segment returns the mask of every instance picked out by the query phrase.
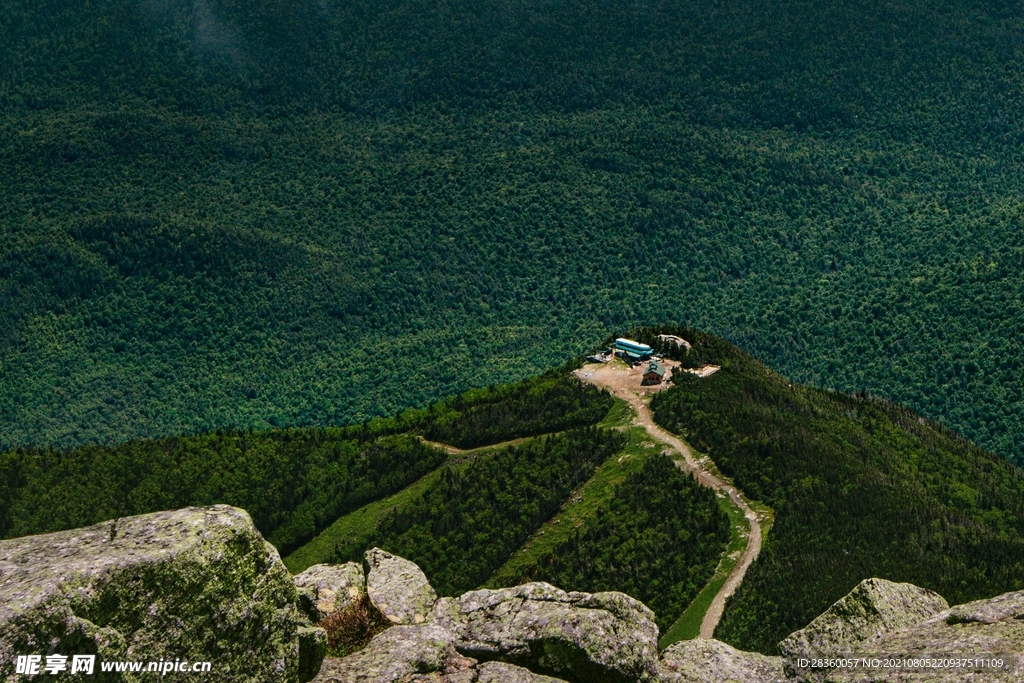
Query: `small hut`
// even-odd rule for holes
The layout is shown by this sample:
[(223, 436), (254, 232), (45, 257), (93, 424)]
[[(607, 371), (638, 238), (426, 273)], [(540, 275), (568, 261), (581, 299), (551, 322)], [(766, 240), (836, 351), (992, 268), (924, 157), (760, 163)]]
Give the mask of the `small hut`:
[(656, 361), (651, 361), (643, 376), (642, 384), (646, 385), (659, 384), (662, 382), (666, 373), (666, 368)]

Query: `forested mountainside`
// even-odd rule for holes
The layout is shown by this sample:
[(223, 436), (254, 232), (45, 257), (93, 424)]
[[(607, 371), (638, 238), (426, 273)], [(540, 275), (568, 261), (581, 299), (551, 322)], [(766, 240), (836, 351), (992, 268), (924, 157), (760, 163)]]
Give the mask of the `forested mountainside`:
[(488, 581), (489, 586), (507, 586), (538, 580), (583, 591), (617, 590), (639, 596), (656, 612), (662, 636), (709, 580), (730, 538), (724, 514), (714, 503), (714, 493), (705, 488), (693, 486), (691, 479), (666, 457), (652, 457), (616, 487), (613, 498), (583, 525), (532, 564), (503, 571)]
[[(572, 585), (630, 588), (658, 612), (661, 625), (671, 625), (710, 577), (729, 538), (729, 522), (715, 498), (653, 448), (636, 446), (630, 431), (621, 429), (629, 411), (619, 402), (615, 425), (596, 427), (616, 403), (606, 392), (580, 383), (568, 366), (513, 384), (474, 390), (398, 416), (344, 428), (275, 430), (267, 432), (222, 432), (68, 450), (21, 449), (0, 453), (0, 538), (84, 526), (103, 520), (169, 508), (227, 502), (248, 509), (257, 527), (284, 555), (330, 526), (312, 545), (325, 545), (325, 554), (313, 561), (359, 560), (372, 545), (405, 552), (435, 572), (435, 585), (444, 594), (455, 594), (480, 586), (525, 542), (553, 518), (570, 498), (585, 499), (593, 527), (571, 530), (557, 550), (570, 561), (548, 566), (553, 558), (541, 555), (545, 566), (525, 569)], [(361, 522), (361, 533), (351, 537), (333, 532), (338, 523), (353, 517)], [(605, 486), (594, 495), (591, 484), (599, 478)]]
[[(474, 390), (398, 416), (343, 428), (211, 433), (68, 450), (20, 449), (0, 453), (0, 535), (7, 537), (73, 527), (121, 516), (195, 504), (225, 503), (247, 507), (260, 530), (283, 552), (288, 567), (297, 572), (315, 563), (349, 560), (376, 545), (420, 563), (442, 593), (456, 593), (481, 585), (514, 585), (525, 580), (548, 580), (567, 590), (624, 590), (653, 607), (664, 632), (710, 579), (730, 539), (729, 520), (715, 495), (674, 467), (642, 427), (634, 425), (628, 404), (577, 380), (570, 365), (515, 384)], [(959, 603), (1024, 587), (1024, 471), (905, 408), (866, 394), (851, 395), (793, 384), (722, 339), (687, 327), (639, 328), (628, 333), (692, 367), (712, 363), (722, 368), (705, 378), (682, 371), (651, 401), (655, 419), (705, 454), (751, 498), (774, 509), (774, 520), (760, 555), (729, 605), (715, 635), (743, 648), (772, 652), (778, 640), (829, 606), (862, 579), (874, 576), (925, 586)], [(657, 334), (677, 334), (693, 343), (688, 352), (659, 341)]]
[[(656, 396), (651, 404), (656, 421), (707, 454), (747, 495), (774, 508), (776, 518), (760, 556), (729, 603), (715, 636), (742, 648), (774, 653), (778, 641), (823, 610), (863, 579), (874, 576), (928, 587), (956, 603), (1024, 588), (1024, 471), (905, 408), (866, 394), (850, 395), (792, 384), (732, 345), (691, 329), (671, 329), (695, 343), (691, 354), (723, 368), (706, 379), (681, 372), (673, 389)], [(650, 329), (637, 335), (658, 344)]]
[(667, 0), (465, 1), (113, 0), (101, 3), (9, 0), (0, 14), (0, 447), (96, 444), (217, 429), (329, 426), (389, 415), (477, 386), (523, 378), (584, 351), (591, 340), (638, 321), (684, 321), (723, 335), (796, 381), (887, 396), (947, 425), (1006, 458), (1024, 456), (1021, 162), (1022, 24), (1015, 3), (942, 0), (788, 2)]
[(431, 405), (427, 410), (409, 410), (392, 419), (380, 419), (347, 428), (277, 430), (266, 432), (217, 432), (195, 435), (130, 442), (109, 447), (85, 446), (65, 451), (53, 449), (17, 449), (0, 453), (0, 538), (55, 531), (92, 524), (108, 519), (166, 509), (226, 502), (248, 510), (259, 530), (283, 552), (289, 552), (347, 512), (399, 490), (443, 464), (447, 454), (423, 441), (423, 433), (462, 445), (465, 427), (486, 415), (492, 420), (491, 432), (481, 432), (473, 443), (488, 443), (594, 424), (604, 417), (613, 403), (610, 395), (582, 385), (562, 369), (512, 385), (474, 390)]

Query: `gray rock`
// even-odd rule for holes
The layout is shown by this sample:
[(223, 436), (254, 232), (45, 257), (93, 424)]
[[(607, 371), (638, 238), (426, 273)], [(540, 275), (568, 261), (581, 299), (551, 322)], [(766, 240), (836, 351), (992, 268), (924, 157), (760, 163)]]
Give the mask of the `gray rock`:
[(854, 655), (861, 644), (886, 632), (919, 623), (948, 608), (948, 603), (940, 596), (932, 591), (906, 583), (896, 583), (881, 579), (866, 579), (803, 629), (793, 633), (779, 644), (782, 654), (788, 658), (843, 657)]
[(343, 659), (325, 659), (320, 673), (313, 683), (565, 683), (559, 679), (532, 673), (527, 669), (501, 662), (479, 662), (475, 659), (460, 655), (454, 648), (454, 635), (433, 623), (420, 626), (395, 626), (376, 636), (364, 650)]
[(491, 661), (478, 665), (477, 670), (477, 683), (563, 683), (562, 680), (534, 673), (524, 668), (502, 662)]
[(947, 624), (970, 623), (995, 624), (1015, 620), (1024, 620), (1024, 591), (1018, 591), (1004, 594), (988, 600), (981, 600), (953, 607), (944, 617)]
[(468, 666), (452, 666), (452, 662), (458, 658), (450, 658), (447, 662), (444, 671), (424, 674), (413, 674), (401, 679), (400, 683), (566, 683), (562, 680), (534, 673), (524, 668), (501, 662), (485, 662), (481, 664), (470, 658), (462, 658), (462, 662), (469, 662)]
[(620, 593), (567, 593), (545, 583), (530, 583), (513, 588), (473, 591), (456, 598), (441, 598), (434, 607), (435, 622), (453, 632), (457, 638), (456, 647), (464, 654), (482, 659), (500, 660), (545, 672), (579, 683), (600, 682), (644, 682), (657, 680), (657, 630), (652, 612), (639, 601)]
[(366, 592), (366, 583), (362, 566), (354, 561), (342, 565), (316, 564), (292, 578), (299, 594), (300, 606), (313, 623), (338, 610), (343, 610), (359, 601)]
[(401, 679), (401, 683), (478, 683), (477, 660), (463, 656), (453, 652), (446, 657), (443, 669), (438, 671), (422, 674), (412, 674)]
[[(211, 661), (217, 681), (300, 681), (300, 671), (314, 671), (319, 662), (300, 662), (300, 628), (308, 625), (296, 607), (297, 593), (276, 550), (261, 537), (245, 510), (219, 505), (123, 518), (81, 529), (0, 541), (0, 680), (11, 680), (15, 654), (98, 654), (98, 663), (106, 659)], [(194, 674), (170, 673), (163, 680), (191, 680)], [(77, 680), (79, 676), (66, 674), (46, 675), (47, 680)], [(127, 673), (120, 680), (142, 680)], [(305, 648), (315, 658), (315, 648)]]
[(326, 659), (313, 683), (391, 683), (419, 673), (443, 672), (448, 657), (457, 656), (454, 646), (454, 635), (445, 629), (433, 624), (415, 626), (405, 625), (391, 627), (374, 637), (364, 649), (343, 659)]
[(840, 683), (894, 682), (909, 680), (936, 683), (956, 683), (973, 680), (979, 683), (1020, 683), (1024, 678), (1024, 592), (1015, 592), (954, 607), (921, 622), (884, 633), (860, 646), (864, 655), (899, 660), (915, 659), (970, 660), (977, 662), (979, 658), (1003, 660), (1003, 668), (982, 670), (963, 667), (928, 668), (915, 672), (879, 669), (865, 670), (832, 670), (826, 679)]
[(377, 548), (366, 551), (365, 557), (369, 568), (366, 583), (367, 593), (374, 606), (391, 622), (397, 624), (421, 624), (429, 618), (433, 606), (437, 599), (436, 593), (419, 567), (411, 561), (393, 555)]
[(323, 628), (315, 627), (303, 627), (298, 630), (299, 648), (299, 681), (310, 681), (316, 676), (327, 653), (328, 647), (328, 637), (326, 632)]
[(696, 639), (677, 642), (665, 650), (659, 663), (659, 675), (661, 683), (775, 683), (785, 679), (782, 657), (771, 657), (758, 653), (740, 651), (721, 641), (710, 639)]

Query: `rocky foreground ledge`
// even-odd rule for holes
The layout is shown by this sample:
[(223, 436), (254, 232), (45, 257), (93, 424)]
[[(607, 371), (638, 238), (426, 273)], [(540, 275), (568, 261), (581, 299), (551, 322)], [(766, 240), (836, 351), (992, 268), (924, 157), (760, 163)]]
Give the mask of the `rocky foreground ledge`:
[[(244, 510), (220, 505), (123, 518), (76, 530), (0, 541), (0, 680), (90, 680), (89, 676), (68, 671), (29, 677), (16, 674), (16, 658), (20, 655), (42, 656), (44, 666), (48, 655), (95, 655), (98, 661), (142, 661), (181, 660), (211, 663), (210, 681), (307, 681), (317, 673), (327, 642), (323, 629), (313, 628), (297, 606), (297, 591), (275, 548), (264, 540)], [(153, 681), (154, 673), (104, 675), (97, 665), (93, 680)], [(168, 673), (166, 680), (195, 680), (200, 674)]]
[[(992, 683), (1024, 680), (1024, 591), (950, 608), (938, 594), (912, 585), (868, 578), (809, 625), (779, 643), (783, 658), (743, 652), (714, 639), (679, 642), (659, 654), (654, 616), (646, 606), (625, 594), (566, 592), (542, 582), (439, 598), (417, 565), (376, 548), (367, 552), (364, 564), (317, 565), (291, 578), (275, 550), (257, 532), (244, 510), (214, 505), (126, 518), (72, 531), (0, 541), (0, 679), (6, 683), (30, 680), (83, 680), (67, 671), (30, 677), (14, 672), (17, 655), (95, 654), (98, 661), (210, 660), (211, 674), (170, 672), (161, 679), (313, 683), (765, 683), (781, 681), (974, 681)], [(811, 669), (800, 662), (844, 658), (854, 655), (898, 660), (1002, 658), (1007, 664), (1000, 670), (950, 666), (909, 672), (906, 668)], [(342, 623), (359, 609), (379, 630), (365, 646), (343, 657), (324, 659), (328, 635), (321, 626)], [(97, 681), (151, 681), (154, 673), (103, 673), (96, 669)]]

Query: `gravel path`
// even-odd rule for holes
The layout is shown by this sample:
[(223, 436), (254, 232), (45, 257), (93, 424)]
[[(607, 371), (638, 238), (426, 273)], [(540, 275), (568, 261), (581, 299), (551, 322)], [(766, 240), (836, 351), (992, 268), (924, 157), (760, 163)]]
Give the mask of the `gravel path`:
[(683, 456), (685, 463), (677, 463), (685, 470), (693, 473), (700, 484), (729, 496), (734, 505), (742, 510), (749, 524), (750, 530), (747, 544), (739, 561), (713, 600), (703, 619), (700, 630), (700, 637), (710, 639), (721, 618), (726, 601), (740, 585), (748, 569), (760, 552), (762, 543), (762, 531), (759, 517), (749, 506), (736, 488), (706, 469), (702, 463), (694, 457), (692, 451), (681, 439), (657, 425), (643, 396), (667, 388), (665, 384), (655, 387), (641, 387), (640, 381), (641, 370), (628, 368), (620, 363), (609, 363), (601, 366), (588, 365), (576, 372), (581, 380), (607, 389), (614, 395), (628, 402), (636, 412), (636, 423), (643, 427), (655, 440), (664, 444)]

